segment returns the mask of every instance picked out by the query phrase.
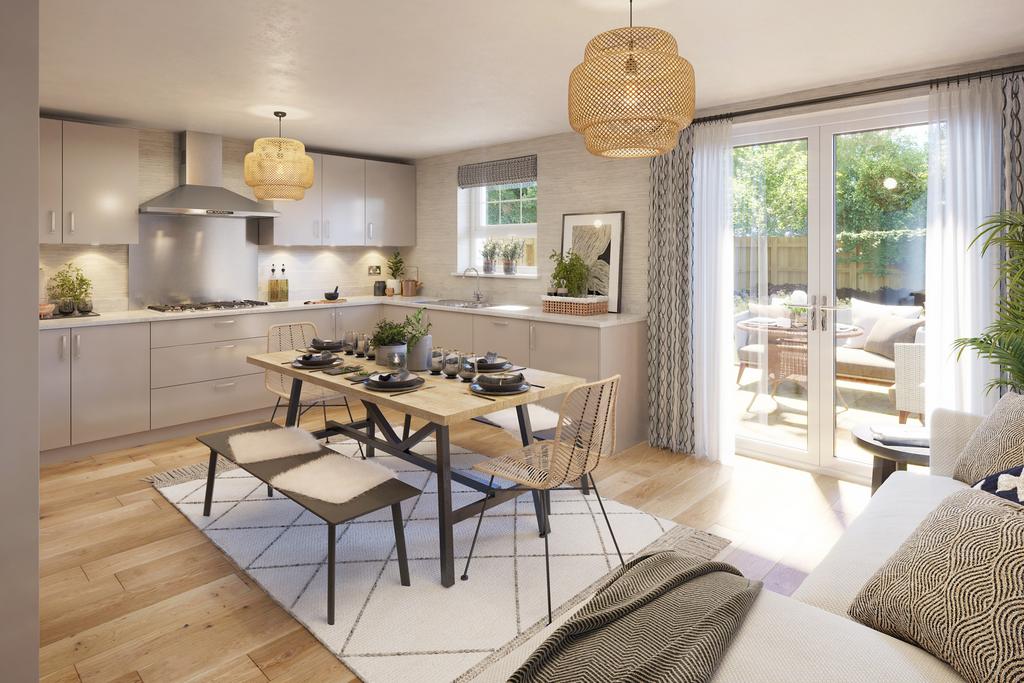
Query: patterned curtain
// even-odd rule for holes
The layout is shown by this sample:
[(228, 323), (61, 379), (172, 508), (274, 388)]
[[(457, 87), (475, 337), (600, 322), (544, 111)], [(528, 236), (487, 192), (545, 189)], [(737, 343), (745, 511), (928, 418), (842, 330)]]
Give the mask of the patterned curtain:
[(694, 449), (693, 361), (692, 310), (693, 127), (682, 131), (678, 146), (670, 153), (654, 158), (651, 163), (650, 215), (648, 278), (648, 358), (649, 440), (651, 445), (677, 452), (692, 453)]
[(1002, 127), (1003, 131), (1004, 203), (1005, 209), (1024, 213), (1024, 73), (1015, 73), (1003, 77), (1003, 114)]

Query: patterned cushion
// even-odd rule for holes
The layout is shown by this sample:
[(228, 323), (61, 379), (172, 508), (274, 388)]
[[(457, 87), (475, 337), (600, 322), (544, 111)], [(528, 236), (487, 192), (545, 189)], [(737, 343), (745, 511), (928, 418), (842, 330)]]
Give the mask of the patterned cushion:
[(985, 491), (1015, 503), (1020, 504), (1024, 503), (1024, 470), (1024, 466), (1019, 466), (991, 475), (976, 483), (973, 488)]
[(1008, 393), (1001, 398), (993, 411), (976, 430), (960, 455), (953, 473), (954, 478), (971, 485), (990, 475), (1017, 466), (1024, 465), (1024, 396), (1012, 393)]
[(849, 616), (878, 631), (915, 644), (946, 662), (968, 681), (1024, 681), (1024, 638), (1020, 638), (1024, 624), (1024, 508), (981, 491), (970, 489), (951, 494), (929, 515), (864, 586), (849, 608)]

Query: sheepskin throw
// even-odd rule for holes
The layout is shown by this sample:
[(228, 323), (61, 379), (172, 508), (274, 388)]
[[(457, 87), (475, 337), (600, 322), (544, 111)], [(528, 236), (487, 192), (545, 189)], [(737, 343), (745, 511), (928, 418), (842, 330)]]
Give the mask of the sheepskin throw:
[(272, 478), (270, 483), (274, 488), (335, 504), (341, 504), (389, 480), (394, 476), (391, 470), (375, 463), (351, 458), (338, 454), (331, 454), (288, 470)]
[(250, 463), (316, 452), (320, 449), (320, 444), (309, 432), (295, 427), (240, 433), (229, 437), (228, 444), (236, 463)]

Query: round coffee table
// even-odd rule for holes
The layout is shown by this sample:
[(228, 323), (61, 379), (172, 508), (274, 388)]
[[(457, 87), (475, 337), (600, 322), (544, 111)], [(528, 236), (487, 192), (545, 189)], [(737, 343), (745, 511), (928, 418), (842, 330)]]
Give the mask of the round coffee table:
[(916, 447), (884, 444), (876, 439), (870, 425), (860, 425), (853, 428), (853, 436), (856, 443), (863, 448), (871, 452), (874, 458), (872, 472), (872, 495), (893, 472), (906, 470), (908, 465), (922, 466), (929, 467), (930, 457), (930, 449), (925, 447)]

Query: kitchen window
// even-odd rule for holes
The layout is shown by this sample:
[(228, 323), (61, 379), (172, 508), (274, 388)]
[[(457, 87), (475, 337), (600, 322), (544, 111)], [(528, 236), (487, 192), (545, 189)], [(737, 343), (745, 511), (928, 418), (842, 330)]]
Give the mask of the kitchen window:
[[(476, 268), (483, 276), (537, 278), (537, 202), (536, 157), (521, 157), (459, 167), (458, 210), (458, 275), (470, 267)], [(518, 252), (514, 269), (506, 266), (507, 256)], [(510, 245), (520, 245), (519, 249), (510, 248)]]

